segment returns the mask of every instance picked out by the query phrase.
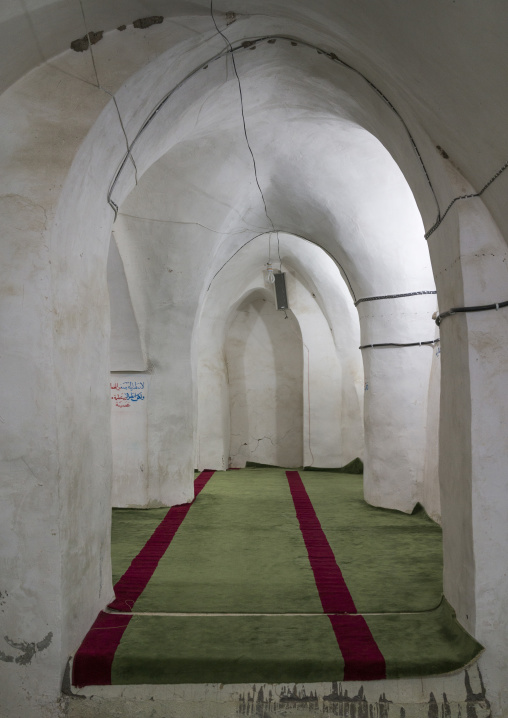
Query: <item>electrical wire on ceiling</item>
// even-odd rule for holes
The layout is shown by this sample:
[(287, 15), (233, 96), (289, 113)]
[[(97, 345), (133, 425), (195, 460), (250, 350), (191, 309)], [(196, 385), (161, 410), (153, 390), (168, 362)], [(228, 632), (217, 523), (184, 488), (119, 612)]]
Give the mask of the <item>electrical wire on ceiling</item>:
[(265, 198), (261, 187), (259, 181), (255, 157), (249, 140), (245, 117), (242, 87), (236, 64), (233, 48), (230, 41), (226, 36), (219, 28), (214, 17), (213, 6), (213, 0), (210, 0), (210, 13), (212, 20), (217, 32), (225, 41), (229, 50), (235, 75), (237, 80), (238, 86), (243, 130), (247, 146), (251, 156), (253, 165), (255, 179), (263, 204), (265, 214), (273, 230), (275, 230), (274, 224), (268, 212)]
[(384, 295), (361, 298), (355, 301), (355, 306), (357, 306), (361, 303), (366, 302), (376, 301), (386, 299), (394, 299), (417, 296), (424, 295), (435, 295), (437, 294), (436, 290), (424, 290), (412, 292), (388, 295)]
[[(354, 302), (356, 301), (355, 294), (347, 274), (342, 266), (333, 255), (324, 248), (321, 245), (314, 241), (290, 231), (287, 231), (287, 233), (320, 248), (334, 263), (338, 268), (345, 281)], [(266, 233), (267, 232), (261, 232), (248, 240), (237, 249), (216, 272), (212, 278), (207, 288), (208, 292), (213, 282), (217, 276), (232, 259), (248, 244)], [(281, 229), (276, 231), (286, 231)], [(280, 258), (280, 252), (279, 254), (279, 260)]]
[(508, 167), (508, 160), (490, 179), (482, 188), (478, 193), (471, 193), (455, 197), (449, 204), (443, 215), (439, 215), (435, 223), (425, 234), (425, 239), (428, 239), (437, 229), (441, 224), (455, 203), (461, 200), (476, 198), (480, 198), (488, 188)]
[[(267, 211), (266, 202), (258, 179), (256, 162), (249, 140), (245, 120), (241, 82), (237, 71), (234, 53), (253, 47), (264, 41), (273, 43), (277, 40), (289, 41), (292, 46), (301, 46), (315, 50), (321, 55), (349, 70), (363, 79), (382, 100), (398, 118), (406, 133), (433, 197), (436, 206), (437, 214), (436, 220), (432, 227), (425, 233), (425, 240), (429, 238), (441, 224), (455, 203), (462, 200), (480, 197), (508, 167), (508, 160), (500, 168), (486, 183), (479, 192), (458, 196), (451, 201), (444, 213), (441, 213), (439, 202), (427, 169), (415, 140), (404, 119), (397, 109), (384, 93), (365, 75), (355, 67), (340, 58), (334, 53), (304, 40), (281, 34), (275, 34), (260, 36), (243, 40), (234, 46), (219, 28), (216, 22), (213, 10), (213, 0), (211, 0), (210, 11), (216, 32), (222, 36), (227, 45), (226, 49), (210, 58), (194, 69), (175, 86), (162, 98), (143, 123), (133, 140), (129, 143), (126, 134), (127, 151), (121, 163), (110, 184), (107, 196), (107, 200), (117, 217), (118, 205), (112, 200), (112, 192), (129, 157), (138, 173), (132, 154), (132, 148), (148, 125), (171, 96), (198, 72), (224, 56), (231, 55), (233, 65), (239, 88), (243, 124), (245, 137), (253, 163), (256, 182), (263, 201), (265, 213), (274, 231), (275, 227)], [(109, 93), (114, 99), (113, 95), (100, 86), (92, 52), (92, 59), (99, 89)], [(125, 130), (117, 107), (124, 134)], [(82, 13), (84, 18), (83, 6), (80, 0)]]
[[(288, 41), (293, 47), (300, 46), (315, 50), (321, 55), (355, 73), (367, 83), (398, 118), (406, 133), (420, 165), (435, 201), (439, 220), (440, 214), (439, 204), (427, 170), (415, 141), (406, 123), (396, 108), (382, 91), (360, 71), (340, 58), (334, 53), (306, 41), (282, 34), (274, 34), (245, 39), (233, 45), (217, 26), (213, 12), (213, 0), (211, 0), (211, 15), (217, 33), (221, 35), (227, 44), (226, 49), (205, 61), (189, 73), (162, 98), (143, 123), (140, 129), (129, 146), (129, 153), (143, 132), (169, 98), (199, 71), (206, 68), (212, 63), (229, 54), (232, 58), (239, 89), (244, 127), (244, 131), (255, 169), (256, 181), (266, 209), (266, 203), (257, 176), (257, 168), (247, 132), (243, 107), (243, 98), (241, 84), (234, 59), (234, 53), (251, 48), (265, 41), (273, 43), (277, 40)], [(128, 152), (121, 162), (108, 191), (108, 202), (115, 212), (115, 218), (119, 208), (112, 199), (112, 192), (129, 156)], [(266, 212), (268, 219), (275, 231), (270, 215)]]

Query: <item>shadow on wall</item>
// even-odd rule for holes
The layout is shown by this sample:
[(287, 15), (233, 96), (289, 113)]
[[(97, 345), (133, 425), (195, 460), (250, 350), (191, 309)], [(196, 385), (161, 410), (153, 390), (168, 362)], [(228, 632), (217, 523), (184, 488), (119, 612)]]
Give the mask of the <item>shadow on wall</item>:
[(249, 461), (292, 467), (301, 466), (303, 461), (303, 348), (300, 329), (297, 321), (289, 310), (286, 315), (277, 310), (269, 293), (259, 290), (252, 293), (238, 308), (234, 315), (226, 337), (225, 350), (229, 382), (230, 412), (231, 421), (230, 462), (232, 467), (242, 467)]

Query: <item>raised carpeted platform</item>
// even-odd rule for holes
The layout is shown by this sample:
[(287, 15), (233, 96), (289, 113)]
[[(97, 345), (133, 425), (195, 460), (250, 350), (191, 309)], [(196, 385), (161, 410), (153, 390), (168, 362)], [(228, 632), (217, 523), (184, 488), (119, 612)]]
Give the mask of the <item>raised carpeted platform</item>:
[(482, 647), (459, 626), (450, 607), (442, 598), (441, 529), (421, 511), (411, 515), (369, 507), (363, 500), (361, 477), (354, 475), (252, 468), (228, 472), (203, 472), (196, 480), (196, 499), (192, 504), (167, 510), (113, 510), (112, 551), (116, 598), (109, 612), (101, 613), (73, 660), (73, 682), (75, 686), (140, 683), (217, 683), (360, 680), (432, 675), (459, 669), (474, 659)]

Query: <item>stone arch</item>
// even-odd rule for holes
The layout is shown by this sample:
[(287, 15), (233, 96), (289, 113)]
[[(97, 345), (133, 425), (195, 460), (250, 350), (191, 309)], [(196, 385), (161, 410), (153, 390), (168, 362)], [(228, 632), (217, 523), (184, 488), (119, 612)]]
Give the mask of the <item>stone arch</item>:
[[(4, 448), (9, 477), (13, 476), (13, 503), (6, 505), (7, 526), (17, 542), (9, 556), (9, 573), (13, 578), (12, 601), (4, 616), (23, 636), (40, 635), (50, 625), (54, 639), (31, 693), (58, 694), (65, 659), (111, 594), (108, 559), (108, 522), (110, 461), (108, 431), (95, 417), (107, 417), (107, 338), (106, 255), (113, 214), (105, 202), (113, 170), (123, 161), (125, 141), (115, 105), (88, 82), (94, 81), (91, 66), (68, 54), (22, 78), (4, 94), (1, 106), (12, 142), (2, 157), (10, 178), (2, 200), (6, 230), (5, 257), (6, 287), (15, 287), (8, 301), (9, 348), (2, 390), (10, 420)], [(445, 389), (442, 395), (441, 458), (445, 520), (445, 590), (458, 610), (459, 617), (488, 648), (484, 659), (496, 694), (505, 690), (502, 676), (506, 662), (506, 635), (496, 628), (503, 625), (502, 588), (488, 557), (503, 552), (506, 542), (501, 516), (507, 502), (501, 479), (506, 456), (503, 429), (505, 414), (498, 396), (492, 396), (492, 385), (505, 389), (506, 375), (498, 357), (504, 353), (505, 319), (502, 312), (449, 318), (442, 326)], [(477, 198), (455, 207), (429, 241), (441, 308), (498, 299), (494, 292), (503, 292), (505, 243), (496, 226), (504, 228), (501, 178), (484, 201)], [(414, 118), (422, 104), (411, 93), (404, 108), (441, 201), (464, 193), (463, 182), (457, 187), (430, 140), (432, 124), (422, 109), (428, 134)], [(413, 149), (402, 141), (397, 148), (398, 131), (386, 130), (394, 153), (409, 182), (427, 227), (435, 218)], [(117, 97), (118, 106), (128, 114), (127, 133), (139, 127), (141, 111), (130, 103), (150, 69), (136, 76)], [(160, 63), (153, 77), (155, 85), (169, 63), (173, 80), (183, 66), (167, 61), (181, 53), (182, 45)], [(30, 570), (45, 600), (25, 595), (22, 576)], [(26, 524), (23, 514), (45, 511), (45, 523)], [(487, 395), (496, 420), (483, 421), (482, 397)], [(392, 116), (386, 107), (377, 116), (382, 127), (392, 128)], [(230, 243), (219, 248), (214, 258), (219, 263), (236, 248)], [(151, 100), (147, 89), (139, 94), (140, 107)], [(470, 162), (468, 176), (478, 176), (476, 164)], [(490, 252), (492, 265), (475, 255)], [(403, 82), (393, 101), (403, 101)], [(55, 605), (63, 624), (55, 626)], [(87, 547), (81, 555), (75, 551), (75, 545)], [(468, 540), (461, 545), (462, 525)], [(71, 125), (63, 143), (60, 134)], [(496, 153), (488, 147), (489, 163)], [(46, 180), (49, 172), (54, 179), (50, 187)], [(178, 498), (189, 499), (184, 489)]]
[[(52, 285), (52, 305), (57, 315), (41, 342), (45, 345), (40, 354), (48, 359), (46, 370), (53, 378), (54, 390), (47, 394), (46, 414), (55, 416), (55, 427), (59, 426), (53, 458), (60, 466), (55, 476), (66, 475), (60, 491), (62, 512), (60, 518), (55, 517), (63, 536), (75, 534), (77, 543), (90, 546), (86, 555), (75, 555), (63, 572), (62, 593), (71, 616), (78, 605), (85, 607), (77, 622), (70, 624), (61, 645), (62, 655), (67, 655), (77, 643), (98, 610), (112, 593), (108, 573), (110, 447), (107, 421), (109, 400), (105, 389), (108, 383), (108, 330), (106, 262), (114, 214), (106, 201), (114, 168), (120, 165), (124, 157), (125, 137), (119, 123), (115, 103), (94, 95), (95, 103), (90, 102), (87, 113), (80, 114), (80, 132), (75, 136), (73, 156), (63, 153), (54, 158), (54, 173), (63, 187), (55, 199), (45, 196), (40, 197), (46, 214), (43, 235), (51, 249), (51, 266), (42, 257), (41, 276)], [(36, 72), (22, 81), (23, 89), (12, 106), (24, 116), (31, 116), (34, 123), (43, 121), (30, 107), (56, 79), (47, 68), (42, 68), (43, 82)], [(170, 494), (165, 494), (164, 481), (160, 479), (159, 500), (166, 503), (186, 501), (191, 498), (192, 456), (188, 456), (181, 468), (182, 484), (173, 484)], [(117, 96), (117, 105), (126, 107), (130, 89), (133, 98), (141, 80), (138, 75)], [(166, 449), (158, 450), (154, 475), (166, 476), (169, 456)], [(75, 496), (79, 493), (81, 497), (80, 513), (85, 517), (95, 512), (96, 518), (92, 524), (75, 519)], [(220, 245), (214, 258), (217, 264), (234, 251), (234, 246)], [(179, 425), (183, 436), (192, 430), (192, 412)], [(80, 87), (75, 96), (86, 103), (91, 97), (92, 89)], [(39, 206), (31, 203), (21, 209), (28, 215)], [(91, 407), (88, 421), (77, 407)], [(33, 235), (40, 253), (40, 230)], [(135, 159), (140, 174), (144, 168), (138, 155)], [(126, 196), (132, 186), (125, 184), (120, 195)], [(89, 561), (89, 555), (102, 556), (102, 561)], [(119, 220), (115, 235), (121, 245)], [(90, 354), (86, 359), (81, 347), (89, 347)], [(146, 92), (135, 100), (148, 102)], [(83, 585), (75, 581), (75, 574), (82, 576)], [(58, 394), (60, 401), (54, 407), (52, 398)], [(36, 318), (40, 307), (34, 305), (33, 312)], [(151, 151), (145, 163), (155, 159)], [(71, 549), (65, 541), (64, 554)], [(76, 463), (76, 456), (84, 457), (80, 463)], [(190, 371), (185, 380), (191, 385)], [(126, 131), (131, 133), (131, 126), (127, 122)], [(74, 337), (71, 347), (68, 337)], [(70, 275), (76, 280), (68, 283)]]
[[(303, 335), (305, 375), (303, 379), (304, 407), (304, 465), (331, 467), (341, 466), (358, 456), (363, 456), (363, 430), (362, 421), (363, 375), (360, 356), (358, 319), (348, 290), (334, 262), (322, 250), (301, 238), (281, 234), (278, 239), (274, 233), (271, 240), (272, 247), (278, 244), (292, 309)], [(198, 467), (225, 468), (229, 442), (228, 379), (224, 361), (223, 345), (231, 316), (252, 292), (270, 290), (268, 295), (273, 305), (272, 289), (266, 284), (264, 272), (270, 240), (268, 234), (249, 243), (223, 267), (212, 282), (196, 321), (193, 352), (197, 357), (197, 388), (196, 463)], [(328, 377), (325, 385), (322, 381), (323, 376)]]

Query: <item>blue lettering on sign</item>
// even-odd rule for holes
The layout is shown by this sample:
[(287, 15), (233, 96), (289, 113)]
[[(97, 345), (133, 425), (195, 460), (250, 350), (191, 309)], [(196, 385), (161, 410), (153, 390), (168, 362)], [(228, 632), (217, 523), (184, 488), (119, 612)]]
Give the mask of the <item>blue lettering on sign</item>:
[(134, 401), (144, 400), (144, 395), (140, 392), (130, 392), (126, 391), (124, 397), (126, 401)]
[(139, 382), (125, 381), (124, 383), (123, 381), (121, 388), (123, 389), (127, 389), (132, 391), (143, 390), (144, 388), (144, 382)]

